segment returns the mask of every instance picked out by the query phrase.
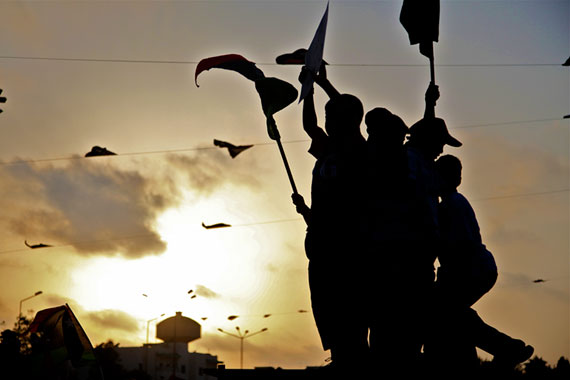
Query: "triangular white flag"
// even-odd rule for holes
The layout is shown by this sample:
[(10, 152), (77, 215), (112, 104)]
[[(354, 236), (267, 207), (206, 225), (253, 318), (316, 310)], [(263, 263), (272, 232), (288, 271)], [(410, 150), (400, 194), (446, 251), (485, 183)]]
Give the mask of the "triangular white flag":
[[(305, 56), (305, 65), (310, 72), (316, 75), (320, 68), (322, 62), (325, 38), (328, 18), (329, 3), (327, 1), (327, 7), (318, 27), (314, 37)], [(314, 81), (312, 75), (307, 75), (302, 85), (299, 101), (300, 102), (305, 98), (313, 87)]]

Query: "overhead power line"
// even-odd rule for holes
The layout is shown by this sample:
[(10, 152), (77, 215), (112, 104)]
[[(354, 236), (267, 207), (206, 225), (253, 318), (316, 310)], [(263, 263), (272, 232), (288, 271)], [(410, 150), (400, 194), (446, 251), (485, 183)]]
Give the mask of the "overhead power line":
[[(199, 61), (183, 60), (144, 60), (128, 59), (84, 58), (60, 57), (24, 56), (0, 56), (0, 59), (13, 60), (51, 61), (72, 62), (114, 63), (133, 64), (174, 64), (197, 65)], [(558, 67), (563, 66), (559, 63), (479, 63), (457, 64), (447, 64), (437, 64), (438, 67), (531, 67)], [(425, 67), (429, 64), (409, 64), (395, 63), (391, 64), (375, 63), (329, 63), (329, 66), (350, 67)], [(264, 66), (281, 66), (274, 62), (256, 62), (257, 65)]]
[[(214, 150), (219, 148), (215, 146), (207, 146), (205, 147), (192, 147), (176, 149), (171, 149), (151, 151), (131, 152), (122, 153), (114, 155), (104, 156), (105, 157), (115, 157), (159, 154), (180, 153), (204, 150)], [(450, 126), (449, 129), (464, 129), (495, 126), (503, 126), (521, 124), (539, 123), (544, 122), (563, 120), (568, 119), (566, 116), (563, 118), (551, 118), (527, 120), (509, 121), (492, 123), (457, 126)], [(0, 162), (0, 166), (46, 162), (85, 159), (91, 159), (94, 157), (86, 157), (78, 155), (73, 155), (73, 156), (49, 158), (30, 159), (26, 160), (2, 161)], [(283, 144), (292, 144), (296, 143), (309, 142), (309, 139), (302, 139), (298, 140), (282, 141)], [(273, 142), (264, 142), (260, 143), (251, 144), (255, 146), (273, 145)]]
[[(41, 250), (45, 250), (55, 248), (70, 247), (76, 245), (83, 244), (102, 243), (100, 242), (149, 238), (156, 237), (155, 233), (146, 234), (132, 235), (105, 239), (71, 242), (66, 244), (56, 245), (51, 245), (44, 248), (35, 249), (34, 251)], [(565, 188), (563, 189), (559, 189), (546, 191), (515, 194), (494, 196), (481, 198), (476, 198), (471, 201), (475, 202), (497, 200), (527, 197), (548, 195), (564, 193), (570, 191), (570, 188)], [(280, 219), (258, 222), (238, 224), (234, 224), (228, 228), (246, 227), (282, 223), (303, 221), (303, 218), (292, 218)], [(0, 251), (0, 254), (14, 253), (19, 252), (31, 251), (33, 249), (27, 248), (23, 248), (21, 249), (16, 249)]]

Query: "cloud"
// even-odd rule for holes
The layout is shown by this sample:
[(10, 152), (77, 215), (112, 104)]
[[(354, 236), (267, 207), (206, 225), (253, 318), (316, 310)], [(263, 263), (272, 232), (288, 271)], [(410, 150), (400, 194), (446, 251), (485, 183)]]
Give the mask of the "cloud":
[[(177, 201), (177, 194), (133, 170), (122, 170), (109, 165), (102, 165), (89, 160), (77, 159), (64, 166), (34, 166), (27, 164), (6, 167), (4, 171), (10, 178), (9, 183), (21, 193), (16, 196), (10, 194), (1, 201), (9, 212), (6, 217), (9, 229), (26, 239), (34, 241), (41, 239), (43, 243), (58, 245), (72, 245), (79, 254), (97, 253), (110, 255), (120, 252), (126, 257), (135, 257), (146, 254), (163, 252), (165, 244), (152, 228), (155, 219), (160, 212)], [(118, 236), (127, 236), (130, 238), (114, 239)]]
[(201, 285), (197, 285), (196, 290), (196, 294), (203, 297), (208, 298), (219, 298), (220, 296), (219, 294), (210, 289), (205, 286)]
[(90, 324), (92, 327), (101, 331), (110, 330), (118, 330), (129, 333), (133, 333), (139, 331), (139, 322), (132, 316), (122, 311), (108, 309), (104, 310), (84, 313), (82, 317), (86, 324)]
[(226, 184), (245, 186), (255, 185), (257, 181), (251, 173), (256, 168), (251, 159), (237, 165), (219, 151), (208, 151), (195, 155), (167, 155), (168, 170), (164, 170), (164, 161), (139, 160), (135, 169), (125, 169), (112, 165), (113, 161), (84, 159), (79, 158), (57, 165), (39, 165), (24, 163), (0, 167), (0, 206), (3, 211), (0, 222), (5, 224), (3, 230), (21, 237), (21, 242), (26, 239), (33, 244), (42, 243), (58, 246), (72, 246), (80, 255), (120, 255), (127, 258), (137, 258), (145, 255), (162, 253), (166, 248), (166, 244), (155, 230), (155, 221), (162, 212), (180, 204), (182, 192), (190, 192), (196, 195), (195, 201), (208, 196)]
[(200, 156), (176, 155), (171, 155), (167, 156), (168, 163), (182, 173), (191, 189), (201, 195), (208, 195), (225, 183), (230, 182), (235, 185), (255, 187), (259, 185), (259, 182), (254, 174), (259, 171), (252, 160), (245, 157), (240, 160), (231, 160), (223, 151), (215, 150), (204, 151)]

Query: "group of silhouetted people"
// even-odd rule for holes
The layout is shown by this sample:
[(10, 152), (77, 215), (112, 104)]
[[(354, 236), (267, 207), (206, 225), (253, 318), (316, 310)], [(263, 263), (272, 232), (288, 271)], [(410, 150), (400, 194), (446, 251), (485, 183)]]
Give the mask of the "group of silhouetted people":
[[(478, 363), (475, 346), (492, 354), (497, 365), (513, 366), (531, 357), (533, 348), (498, 331), (485, 323), (471, 307), (483, 295), (491, 289), (497, 278), (497, 269), (492, 255), (482, 242), (474, 212), (466, 198), (456, 191), (461, 179), (461, 163), (456, 157), (442, 154), (444, 146), (461, 147), (461, 143), (449, 134), (444, 120), (435, 117), (435, 106), (439, 96), (438, 86), (431, 83), (425, 95), (426, 108), (423, 118), (409, 128), (401, 118), (384, 108), (375, 108), (364, 115), (363, 105), (356, 96), (339, 93), (328, 81), (324, 64), (316, 75), (302, 68), (300, 82), (309, 74), (331, 99), (326, 104), (324, 130), (318, 126), (312, 91), (303, 101), (303, 127), (312, 140), (309, 153), (317, 159), (312, 174), (311, 207), (307, 206), (301, 194), (292, 194), (293, 202), (307, 223), (305, 248), (309, 263), (308, 271), (313, 313), (324, 349), (331, 352), (331, 368), (343, 371), (365, 371), (379, 364), (395, 378), (405, 378), (428, 371), (443, 375), (466, 369)], [(362, 136), (360, 126), (364, 117), (368, 138)], [(435, 259), (441, 264), (435, 277)]]

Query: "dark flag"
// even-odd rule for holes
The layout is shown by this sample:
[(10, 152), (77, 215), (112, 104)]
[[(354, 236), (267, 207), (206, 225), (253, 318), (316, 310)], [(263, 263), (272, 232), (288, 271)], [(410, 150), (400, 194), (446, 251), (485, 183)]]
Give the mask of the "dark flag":
[(198, 87), (197, 78), (200, 73), (206, 70), (210, 70), (212, 68), (224, 69), (234, 71), (239, 73), (248, 79), (254, 81), (266, 77), (260, 69), (256, 67), (255, 63), (248, 60), (242, 56), (237, 54), (228, 54), (224, 55), (204, 59), (199, 62), (196, 68), (195, 75), (195, 82)]
[(278, 140), (280, 137), (273, 115), (291, 104), (296, 98), (298, 93), (294, 86), (287, 82), (276, 78), (263, 78), (255, 82), (255, 86), (261, 100), (262, 108), (267, 120), (267, 129), (269, 137), (274, 140)]
[(439, 37), (439, 28), (440, 6), (439, 0), (404, 0), (400, 15), (400, 22), (408, 33), (410, 44), (414, 45), (419, 43), (420, 53), (428, 58), (433, 59), (433, 41), (437, 42)]
[(86, 334), (68, 305), (41, 310), (37, 313), (29, 329), (31, 333), (38, 333), (39, 337), (35, 344), (32, 355), (31, 371), (40, 378), (62, 378), (71, 371), (75, 379), (88, 380), (102, 379), (102, 374), (96, 360), (93, 348)]
[(297, 95), (297, 91), (294, 86), (284, 81), (277, 78), (267, 78), (261, 70), (256, 67), (255, 63), (248, 60), (242, 56), (237, 54), (229, 54), (207, 58), (200, 61), (196, 67), (195, 76), (195, 81), (197, 86), (197, 78), (201, 72), (215, 68), (230, 70), (237, 72), (255, 83), (255, 87), (261, 99), (262, 108), (267, 120), (267, 128), (269, 137), (274, 140), (279, 139), (279, 134), (273, 118), (274, 114), (286, 107), (293, 102)]
[(280, 140), (280, 135), (275, 121), (273, 115), (291, 104), (295, 99), (297, 95), (297, 91), (294, 86), (278, 78), (266, 77), (262, 71), (254, 65), (256, 64), (248, 60), (242, 56), (237, 54), (228, 54), (219, 56), (207, 58), (200, 61), (196, 67), (195, 76), (195, 81), (197, 86), (197, 78), (200, 73), (211, 68), (217, 68), (231, 70), (241, 74), (255, 83), (255, 87), (260, 97), (263, 111), (266, 117), (266, 121), (267, 131), (270, 138), (276, 141), (289, 179), (294, 193), (298, 193)]

